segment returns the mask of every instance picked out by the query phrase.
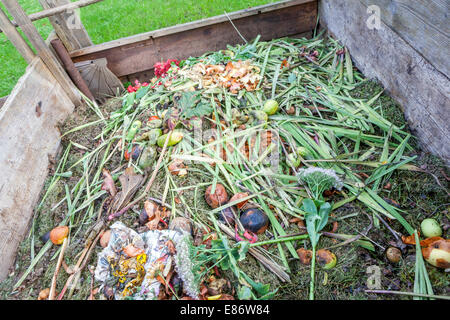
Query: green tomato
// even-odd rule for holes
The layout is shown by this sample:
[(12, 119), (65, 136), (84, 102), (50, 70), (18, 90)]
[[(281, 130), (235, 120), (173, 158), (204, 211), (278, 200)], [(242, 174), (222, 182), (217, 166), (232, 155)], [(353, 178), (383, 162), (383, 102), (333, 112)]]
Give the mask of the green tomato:
[(422, 233), (426, 238), (435, 237), (440, 237), (442, 234), (442, 230), (438, 222), (435, 220), (431, 218), (427, 218), (422, 221), (421, 226)]
[(262, 110), (268, 115), (272, 115), (276, 113), (278, 110), (279, 106), (277, 101), (270, 99), (272, 100), (267, 100)]

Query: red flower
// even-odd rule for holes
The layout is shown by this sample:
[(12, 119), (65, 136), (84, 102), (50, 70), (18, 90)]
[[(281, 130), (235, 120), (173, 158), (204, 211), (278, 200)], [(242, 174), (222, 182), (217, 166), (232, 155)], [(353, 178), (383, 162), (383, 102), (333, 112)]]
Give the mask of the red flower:
[(166, 75), (172, 64), (173, 63), (177, 66), (178, 66), (180, 62), (178, 60), (174, 59), (168, 59), (165, 63), (159, 62), (154, 65), (154, 72), (156, 77), (163, 77)]
[(136, 92), (136, 89), (132, 86), (130, 85), (127, 89), (129, 93)]

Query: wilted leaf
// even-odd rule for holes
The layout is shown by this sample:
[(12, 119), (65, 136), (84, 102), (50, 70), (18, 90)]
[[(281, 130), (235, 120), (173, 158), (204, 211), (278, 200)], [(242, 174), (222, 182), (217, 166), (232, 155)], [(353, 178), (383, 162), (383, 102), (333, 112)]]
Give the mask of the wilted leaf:
[(115, 184), (113, 178), (108, 170), (104, 168), (102, 171), (102, 172), (104, 179), (101, 189), (104, 190), (105, 190), (110, 193), (110, 195), (114, 197), (117, 193), (117, 188), (116, 190)]
[(113, 211), (118, 211), (125, 207), (129, 202), (132, 198), (141, 185), (144, 179), (142, 175), (135, 173), (133, 168), (129, 166), (125, 171), (119, 178), (122, 188), (122, 190), (116, 194), (113, 200), (112, 205)]

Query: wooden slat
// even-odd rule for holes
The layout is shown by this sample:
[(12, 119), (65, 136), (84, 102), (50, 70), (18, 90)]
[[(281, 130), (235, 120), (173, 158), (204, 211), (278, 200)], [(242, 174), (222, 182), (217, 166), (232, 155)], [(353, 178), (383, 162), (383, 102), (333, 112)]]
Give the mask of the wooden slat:
[[(31, 21), (35, 21), (47, 18), (67, 11), (70, 11), (103, 1), (104, 0), (81, 0), (74, 2), (66, 1), (64, 5), (54, 6), (43, 6), (44, 8), (47, 7), (49, 8), (39, 12), (28, 15)], [(12, 23), (16, 28), (19, 25), (13, 20)], [(0, 34), (2, 31), (0, 28)]]
[(0, 7), (0, 28), (4, 31), (6, 36), (20, 53), (27, 63), (31, 63), (35, 57), (34, 53), (27, 43), (25, 41), (6, 15)]
[(17, 22), (22, 30), (37, 52), (37, 53), (50, 70), (61, 85), (73, 103), (77, 104), (77, 105), (81, 103), (81, 97), (70, 79), (61, 66), (56, 58), (48, 47), (31, 21), (22, 8), (16, 0), (1, 0), (11, 15)]
[(4, 96), (6, 97), (1, 97), (0, 100), (0, 108), (3, 106), (8, 98), (8, 96)]
[(366, 24), (368, 17), (367, 8), (361, 1), (333, 0), (321, 0), (319, 13), (321, 25), (327, 27), (328, 31), (348, 47), (356, 66), (363, 72), (366, 77), (378, 79), (390, 94), (402, 107), (411, 130), (420, 140), (422, 148), (442, 157), (450, 166), (450, 138), (448, 134), (448, 129), (450, 121), (450, 80), (445, 76), (387, 25), (381, 22), (380, 29), (370, 30)]
[[(29, 230), (29, 225), (41, 191), (48, 173), (49, 157), (55, 157), (60, 143), (60, 134), (57, 127), (75, 109), (73, 104), (55, 78), (40, 58), (36, 57), (28, 67), (25, 73), (19, 80), (6, 102), (0, 110), (0, 167), (2, 171), (0, 177), (0, 281), (4, 279), (10, 272), (16, 258), (17, 247)], [(14, 150), (13, 155), (9, 150)]]
[(450, 5), (450, 1), (446, 0), (359, 0), (367, 6), (376, 5), (380, 8), (381, 20), (387, 25), (403, 39), (407, 42), (441, 72), (450, 78), (450, 65), (448, 61), (450, 56), (450, 25), (449, 21)]
[[(214, 51), (226, 48), (227, 44), (233, 45), (244, 42), (228, 20), (224, 21), (222, 15), (218, 18), (209, 18), (207, 23), (201, 21), (188, 24), (186, 29), (181, 26), (177, 26), (175, 31), (161, 30), (153, 31), (151, 36), (147, 33), (146, 40), (142, 40), (142, 36), (132, 37), (140, 40), (132, 43), (128, 39), (115, 42), (119, 46), (111, 47), (111, 43), (104, 45), (87, 48), (70, 53), (75, 62), (105, 58), (108, 62), (108, 67), (116, 76), (121, 77), (152, 69), (155, 63), (170, 58), (184, 59), (190, 56), (197, 56), (209, 51)], [(242, 16), (233, 20), (233, 23), (243, 36), (250, 40), (261, 34), (261, 40), (266, 40), (293, 35), (314, 30), (317, 16), (317, 1), (303, 1), (286, 2), (249, 11), (241, 12), (237, 14), (229, 14), (230, 17)]]
[[(38, 0), (45, 9), (54, 10), (49, 19), (56, 33), (68, 51), (79, 49), (90, 46), (93, 44), (88, 34), (81, 21), (79, 14), (74, 10), (82, 5), (88, 5), (102, 0), (93, 0), (81, 1), (73, 3), (69, 0)], [(60, 12), (61, 8), (65, 8), (66, 9)]]
[(228, 22), (229, 18), (234, 21), (234, 20), (277, 10), (290, 7), (294, 10), (298, 9), (296, 6), (313, 3), (317, 6), (317, 0), (288, 0), (286, 1), (281, 1), (276, 3), (258, 6), (229, 13), (204, 19), (182, 24), (143, 33), (119, 39), (93, 46), (71, 52), (71, 56), (74, 57), (84, 56), (106, 50), (150, 40), (156, 38), (200, 28), (203, 27), (215, 25), (224, 22)]

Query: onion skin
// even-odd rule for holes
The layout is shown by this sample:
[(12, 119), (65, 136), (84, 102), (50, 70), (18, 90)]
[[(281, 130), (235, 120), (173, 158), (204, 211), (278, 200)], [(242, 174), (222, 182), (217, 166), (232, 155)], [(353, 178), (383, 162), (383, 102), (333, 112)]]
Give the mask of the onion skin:
[(130, 258), (132, 258), (144, 253), (144, 250), (136, 247), (132, 244), (128, 244), (123, 250), (124, 254)]
[(255, 208), (251, 208), (246, 210), (241, 214), (240, 221), (242, 225), (245, 229), (257, 234), (261, 234), (268, 228), (269, 222), (268, 218), (266, 214), (260, 210)]
[(111, 232), (112, 231), (108, 230), (104, 232), (100, 239), (100, 245), (104, 248), (108, 246), (111, 235)]
[(61, 245), (64, 241), (64, 240), (67, 236), (69, 232), (69, 228), (66, 226), (60, 226), (51, 230), (50, 235), (49, 237), (52, 243), (56, 245)]

